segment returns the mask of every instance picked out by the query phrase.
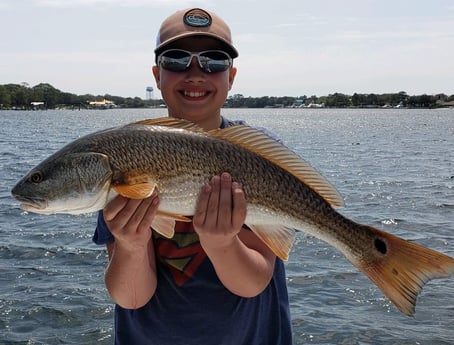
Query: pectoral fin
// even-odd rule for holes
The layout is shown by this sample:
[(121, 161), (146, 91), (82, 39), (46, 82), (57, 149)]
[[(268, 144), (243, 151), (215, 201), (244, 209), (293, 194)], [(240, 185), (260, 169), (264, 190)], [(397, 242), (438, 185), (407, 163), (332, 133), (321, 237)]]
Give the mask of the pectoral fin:
[(275, 255), (283, 260), (287, 260), (291, 249), (295, 240), (295, 230), (284, 226), (273, 224), (265, 224), (255, 225), (247, 224), (256, 235), (272, 250)]
[(127, 198), (134, 199), (144, 199), (152, 195), (153, 191), (157, 184), (150, 182), (141, 182), (143, 183), (131, 184), (118, 184), (113, 186), (113, 189), (119, 194)]

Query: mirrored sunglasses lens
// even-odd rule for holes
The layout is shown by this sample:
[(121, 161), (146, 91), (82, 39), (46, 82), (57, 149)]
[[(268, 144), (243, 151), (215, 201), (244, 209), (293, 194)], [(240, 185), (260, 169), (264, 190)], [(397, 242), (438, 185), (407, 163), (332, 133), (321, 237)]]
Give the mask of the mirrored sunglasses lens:
[(199, 56), (199, 60), (205, 72), (213, 73), (226, 71), (231, 65), (231, 60), (229, 56), (225, 53), (221, 51), (208, 51), (202, 52)]
[(191, 57), (189, 53), (184, 51), (176, 50), (166, 51), (160, 58), (159, 61), (160, 66), (165, 69), (170, 71), (174, 71), (176, 72), (185, 70), (189, 62)]

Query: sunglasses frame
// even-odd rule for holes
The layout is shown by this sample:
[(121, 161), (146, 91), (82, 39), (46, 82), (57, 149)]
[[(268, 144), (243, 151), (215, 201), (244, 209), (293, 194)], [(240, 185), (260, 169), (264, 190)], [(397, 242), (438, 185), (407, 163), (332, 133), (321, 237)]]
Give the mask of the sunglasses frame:
[[(226, 52), (222, 50), (206, 50), (198, 52), (193, 52), (182, 49), (168, 49), (163, 52), (158, 56), (157, 61), (157, 65), (160, 66), (166, 70), (174, 72), (183, 72), (189, 69), (190, 66), (194, 57), (196, 57), (200, 68), (206, 73), (215, 73), (224, 72), (231, 68), (233, 64), (233, 60), (230, 55)], [(183, 70), (173, 70), (162, 66), (162, 59), (165, 58), (165, 54), (173, 51), (177, 52), (188, 53), (188, 61)], [(206, 53), (220, 53), (225, 55), (226, 59), (220, 60), (216, 60), (208, 57), (204, 57), (212, 61), (220, 61), (227, 60), (229, 63), (224, 70), (212, 71), (209, 67), (209, 63), (203, 63), (200, 58), (200, 55)], [(168, 58), (176, 60), (186, 59), (187, 57), (178, 58), (174, 58), (166, 57)]]

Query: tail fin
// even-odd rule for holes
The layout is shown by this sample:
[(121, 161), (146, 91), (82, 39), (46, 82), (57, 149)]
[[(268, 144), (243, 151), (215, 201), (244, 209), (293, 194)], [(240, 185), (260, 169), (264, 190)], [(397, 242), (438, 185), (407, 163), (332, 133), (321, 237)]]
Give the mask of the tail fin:
[(377, 251), (381, 253), (378, 259), (367, 262), (368, 263), (361, 262), (357, 265), (382, 291), (396, 306), (400, 311), (410, 316), (414, 314), (417, 297), (425, 283), (434, 278), (448, 277), (454, 273), (454, 259), (448, 256), (420, 245), (412, 243), (380, 230), (371, 227), (367, 227), (378, 237), (375, 240), (375, 247)]

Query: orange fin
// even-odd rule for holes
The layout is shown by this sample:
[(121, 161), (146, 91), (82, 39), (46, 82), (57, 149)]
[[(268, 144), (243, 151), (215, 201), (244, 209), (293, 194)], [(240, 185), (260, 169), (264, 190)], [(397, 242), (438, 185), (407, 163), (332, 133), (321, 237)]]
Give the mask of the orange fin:
[(207, 132), (203, 128), (189, 121), (183, 119), (179, 119), (171, 117), (166, 117), (162, 118), (150, 119), (142, 120), (138, 121), (132, 124), (151, 126), (163, 126), (167, 127), (183, 129), (198, 132)]
[(157, 215), (158, 216), (165, 218), (172, 219), (176, 221), (185, 222), (191, 222), (192, 220), (192, 219), (183, 215), (173, 213), (160, 210), (158, 210)]
[(151, 225), (152, 229), (154, 230), (161, 235), (167, 238), (172, 238), (174, 235), (175, 224), (175, 220), (169, 218), (156, 216), (153, 220), (153, 221)]
[(251, 224), (247, 224), (249, 228), (272, 250), (275, 255), (283, 260), (287, 260), (291, 249), (295, 240), (295, 230), (290, 228), (275, 224), (263, 224), (257, 225)]
[(365, 263), (357, 260), (352, 260), (382, 291), (396, 306), (400, 311), (410, 316), (414, 314), (417, 297), (425, 283), (432, 279), (437, 278), (448, 277), (454, 273), (454, 259), (448, 256), (420, 245), (404, 240), (398, 237), (372, 227), (368, 227), (376, 236), (374, 243), (377, 254), (376, 259)]
[(241, 125), (219, 129), (211, 130), (206, 133), (212, 136), (245, 148), (270, 161), (288, 172), (310, 187), (331, 205), (339, 207), (344, 206), (344, 202), (340, 194), (331, 183), (327, 180), (313, 167), (299, 156), (284, 145), (277, 141), (258, 129), (252, 127)]
[(159, 210), (158, 209), (157, 214), (152, 223), (151, 227), (157, 232), (163, 236), (167, 238), (172, 238), (174, 235), (175, 223), (176, 221), (187, 222), (191, 222), (191, 219), (182, 215), (175, 214)]
[(156, 186), (156, 183), (146, 182), (131, 184), (122, 184), (114, 185), (113, 188), (117, 193), (127, 198), (134, 199), (144, 199), (152, 195), (153, 191)]

